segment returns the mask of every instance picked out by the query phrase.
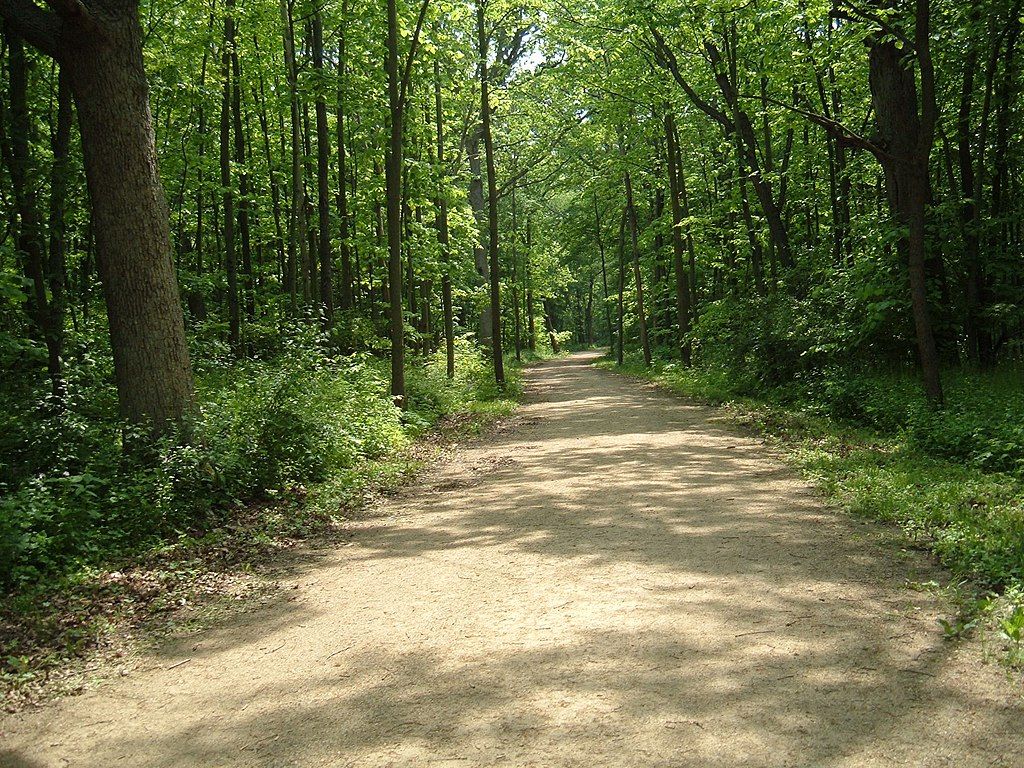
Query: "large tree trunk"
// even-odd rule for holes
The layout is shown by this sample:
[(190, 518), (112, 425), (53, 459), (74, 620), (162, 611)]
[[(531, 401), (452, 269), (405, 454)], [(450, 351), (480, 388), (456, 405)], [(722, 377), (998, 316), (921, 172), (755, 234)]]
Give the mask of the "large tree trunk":
[(158, 170), (148, 90), (142, 54), (142, 34), (136, 2), (97, 0), (88, 4), (54, 4), (61, 15), (18, 0), (0, 0), (0, 13), (20, 34), (64, 65), (77, 108), (100, 274), (106, 302), (120, 409), (123, 417), (157, 431), (182, 422), (193, 404), (193, 385), (182, 311), (171, 251), (168, 210)]
[[(918, 108), (918, 90), (914, 72), (904, 52), (890, 36), (872, 35), (869, 39), (869, 78), (878, 131), (888, 155), (882, 161), (892, 207), (908, 231), (905, 247), (919, 359), (923, 374), (925, 393), (930, 401), (940, 405), (943, 398), (937, 349), (928, 298), (926, 263), (927, 259), (926, 220), (931, 197), (929, 160), (934, 138), (936, 107), (929, 44), (929, 0), (918, 0), (914, 18), (916, 54), (921, 75), (921, 108)], [(877, 0), (879, 5), (888, 7), (887, 0)]]

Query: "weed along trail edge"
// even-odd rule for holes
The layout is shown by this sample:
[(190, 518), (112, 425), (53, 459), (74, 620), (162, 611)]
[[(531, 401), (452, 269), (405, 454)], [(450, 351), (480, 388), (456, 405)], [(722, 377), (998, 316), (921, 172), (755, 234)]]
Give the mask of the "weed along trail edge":
[(890, 529), (835, 513), (754, 439), (738, 436), (715, 413), (589, 366), (594, 356), (581, 354), (528, 370), (526, 403), (507, 429), (465, 448), (429, 479), (355, 525), (349, 545), (292, 572), (277, 604), (166, 645), (135, 674), (49, 707), (0, 720), (0, 765), (9, 768), (56, 766), (418, 766), (422, 765), (583, 766), (1019, 766), (1024, 745), (1024, 706), (998, 664), (983, 665), (976, 647), (941, 640), (938, 599), (905, 586), (943, 577), (922, 554), (901, 552)]

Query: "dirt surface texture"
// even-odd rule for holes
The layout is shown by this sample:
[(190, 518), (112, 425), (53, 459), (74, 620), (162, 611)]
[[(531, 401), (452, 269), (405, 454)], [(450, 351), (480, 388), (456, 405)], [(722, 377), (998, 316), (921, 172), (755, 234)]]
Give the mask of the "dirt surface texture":
[(594, 355), (580, 354), (528, 370), (526, 403), (504, 430), (457, 450), (452, 460), (353, 527), (350, 542), (290, 570), (277, 603), (164, 645), (127, 677), (108, 681), (83, 695), (0, 721), (0, 767), (68, 766), (588, 766), (978, 766), (1014, 768), (1024, 765), (1024, 704), (998, 663), (983, 664), (973, 644), (943, 642), (937, 623), (938, 600), (907, 585), (943, 577), (919, 552), (902, 552), (894, 532), (833, 510), (758, 440), (740, 435), (715, 412), (590, 366)]

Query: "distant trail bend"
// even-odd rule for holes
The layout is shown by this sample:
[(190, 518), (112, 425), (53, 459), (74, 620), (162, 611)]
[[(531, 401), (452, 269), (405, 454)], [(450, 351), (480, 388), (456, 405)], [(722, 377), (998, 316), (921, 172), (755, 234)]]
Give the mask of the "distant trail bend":
[(169, 644), (134, 675), (49, 707), (0, 721), (0, 767), (143, 766), (662, 766), (695, 768), (749, 766), (1021, 766), (1024, 753), (1024, 707), (997, 665), (981, 665), (972, 646), (944, 643), (935, 626), (939, 604), (904, 585), (942, 576), (918, 553), (902, 554), (885, 528), (835, 513), (758, 442), (727, 427), (716, 413), (590, 366), (594, 356), (580, 353), (527, 371), (527, 400), (509, 429), (458, 450), (452, 461), (354, 528), (350, 544), (292, 574), (288, 600)]

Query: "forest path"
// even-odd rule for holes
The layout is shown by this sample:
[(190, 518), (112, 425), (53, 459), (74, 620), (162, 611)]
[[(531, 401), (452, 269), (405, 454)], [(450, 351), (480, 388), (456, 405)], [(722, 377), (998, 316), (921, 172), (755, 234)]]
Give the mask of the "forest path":
[(980, 665), (975, 648), (943, 642), (935, 624), (936, 600), (904, 585), (938, 576), (921, 554), (901, 553), (887, 529), (833, 512), (755, 439), (737, 436), (716, 413), (587, 365), (594, 356), (581, 354), (528, 370), (528, 399), (509, 429), (462, 449), (433, 476), (353, 527), (350, 543), (291, 572), (291, 589), (274, 605), (169, 644), (133, 675), (76, 698), (0, 722), (0, 764), (5, 768), (48, 766), (606, 766), (1020, 766), (1024, 740), (1024, 709), (997, 665)]

